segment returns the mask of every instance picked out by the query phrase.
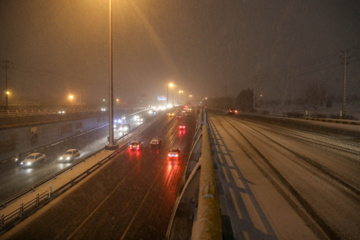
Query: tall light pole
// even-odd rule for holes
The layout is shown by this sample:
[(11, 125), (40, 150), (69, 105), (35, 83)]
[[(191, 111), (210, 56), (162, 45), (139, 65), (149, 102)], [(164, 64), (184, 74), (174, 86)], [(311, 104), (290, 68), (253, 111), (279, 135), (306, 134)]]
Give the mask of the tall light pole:
[(110, 150), (114, 150), (118, 148), (118, 146), (114, 144), (113, 117), (113, 51), (112, 30), (112, 2), (113, 1), (109, 0), (109, 144), (104, 148)]
[(339, 117), (343, 118), (346, 114), (346, 73), (347, 57), (347, 52), (345, 49), (344, 53), (343, 70), (343, 92), (342, 107), (341, 116)]
[(7, 70), (10, 66), (9, 65), (10, 62), (7, 60), (5, 60), (4, 63), (3, 67), (5, 70), (5, 110), (8, 110), (8, 96), (10, 93), (8, 90), (8, 83), (7, 74)]
[(172, 83), (168, 83), (167, 86), (167, 107), (168, 105), (168, 95), (169, 87), (173, 88), (174, 84)]
[(178, 97), (179, 95), (178, 99), (178, 103), (180, 106), (181, 98), (181, 94), (185, 93), (184, 92), (183, 90), (179, 90), (178, 93), (179, 93)]

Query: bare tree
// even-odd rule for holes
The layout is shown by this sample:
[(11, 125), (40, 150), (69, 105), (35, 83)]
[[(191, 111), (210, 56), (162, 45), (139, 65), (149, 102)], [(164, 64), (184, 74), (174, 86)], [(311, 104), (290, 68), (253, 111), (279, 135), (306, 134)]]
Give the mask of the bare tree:
[(322, 83), (316, 82), (312, 82), (305, 87), (304, 94), (305, 102), (307, 106), (312, 108), (314, 111), (314, 113), (315, 115), (319, 107), (323, 105), (326, 99), (327, 92), (324, 84)]

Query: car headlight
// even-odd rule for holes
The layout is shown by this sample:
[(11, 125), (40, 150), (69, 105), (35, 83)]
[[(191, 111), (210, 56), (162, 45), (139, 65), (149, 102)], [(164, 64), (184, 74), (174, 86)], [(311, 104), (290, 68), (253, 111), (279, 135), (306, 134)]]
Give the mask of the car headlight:
[(27, 162), (26, 165), (29, 166), (33, 164), (31, 162)]
[(59, 160), (63, 160), (63, 159), (62, 155), (59, 159)]
[(70, 157), (67, 157), (66, 160), (70, 160)]
[(25, 163), (21, 162), (20, 165), (23, 165)]

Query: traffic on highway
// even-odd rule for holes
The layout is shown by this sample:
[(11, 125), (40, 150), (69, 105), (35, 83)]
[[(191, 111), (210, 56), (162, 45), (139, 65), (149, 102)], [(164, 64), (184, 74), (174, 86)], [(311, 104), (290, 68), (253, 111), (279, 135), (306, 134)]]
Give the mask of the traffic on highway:
[[(140, 238), (145, 235), (152, 239), (163, 239), (164, 237), (187, 162), (193, 139), (196, 122), (196, 116), (193, 111), (183, 115), (180, 109), (173, 109), (169, 111), (182, 115), (181, 120), (160, 112), (153, 124), (128, 143), (128, 147), (123, 150), (96, 174), (77, 188), (67, 197), (62, 198), (60, 205), (55, 205), (47, 214), (43, 216), (41, 222), (46, 222), (46, 226), (36, 222), (32, 223), (30, 228), (24, 229), (19, 228), (16, 232), (16, 238), (21, 238), (26, 236), (43, 237), (52, 235), (55, 231), (58, 238), (96, 238), (100, 239), (109, 238)], [(79, 210), (69, 212), (68, 218), (62, 218), (63, 207), (71, 205)], [(176, 156), (168, 155), (174, 151), (171, 149), (176, 149)], [(98, 225), (96, 229), (102, 229), (101, 231), (95, 230), (93, 226), (94, 222)], [(186, 126), (186, 133), (178, 126)], [(113, 219), (113, 224), (109, 224), (106, 219)], [(88, 211), (92, 212), (90, 217)], [(62, 226), (67, 226), (65, 230)]]
[[(44, 146), (29, 153), (16, 158), (11, 161), (2, 162), (0, 170), (0, 192), (1, 190), (0, 202), (1, 202), (34, 185), (38, 182), (68, 167), (77, 162), (87, 158), (104, 147), (108, 140), (108, 123), (96, 128), (86, 131), (78, 133), (70, 137)], [(145, 110), (140, 112), (126, 116), (122, 116), (114, 121), (115, 130), (114, 133), (117, 140), (143, 124), (146, 120), (156, 116), (153, 110)]]

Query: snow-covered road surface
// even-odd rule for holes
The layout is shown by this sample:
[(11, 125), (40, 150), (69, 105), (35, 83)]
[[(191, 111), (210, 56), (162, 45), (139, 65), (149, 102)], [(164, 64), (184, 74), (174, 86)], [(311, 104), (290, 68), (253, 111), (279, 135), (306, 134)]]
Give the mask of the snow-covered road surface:
[(293, 129), (267, 123), (256, 123), (222, 115), (210, 114), (214, 133), (215, 155), (218, 175), (222, 183), (219, 191), (223, 209), (222, 213), (230, 216), (235, 239), (359, 239), (360, 233), (360, 149), (358, 140), (352, 138)]

